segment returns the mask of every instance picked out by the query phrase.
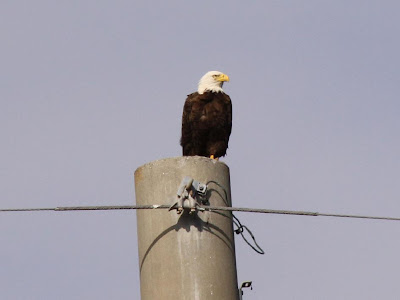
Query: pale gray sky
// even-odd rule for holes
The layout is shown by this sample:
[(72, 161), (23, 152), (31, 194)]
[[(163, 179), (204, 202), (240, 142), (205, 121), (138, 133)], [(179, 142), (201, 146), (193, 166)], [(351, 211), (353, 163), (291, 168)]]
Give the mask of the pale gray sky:
[[(187, 94), (196, 90), (197, 82), (207, 70), (220, 70), (229, 75), (232, 81), (224, 86), (233, 101), (233, 129), (228, 156), (222, 160), (231, 168), (233, 206), (390, 216), (400, 217), (399, 101), (400, 87), (400, 5), (398, 1), (178, 1), (2, 1), (0, 5), (1, 54), (0, 59), (0, 208), (48, 207), (84, 205), (134, 205), (133, 171), (138, 167), (153, 160), (180, 155), (179, 139), (182, 107)], [(398, 299), (400, 292), (398, 281), (400, 242), (400, 223), (394, 222), (236, 213), (242, 222), (250, 227), (267, 254), (258, 256), (240, 238), (236, 238), (238, 281), (253, 280), (254, 291), (246, 291), (245, 299)], [(1, 299), (139, 299), (139, 279), (135, 212), (131, 211), (112, 212), (68, 212), (2, 213), (0, 217), (0, 281)]]

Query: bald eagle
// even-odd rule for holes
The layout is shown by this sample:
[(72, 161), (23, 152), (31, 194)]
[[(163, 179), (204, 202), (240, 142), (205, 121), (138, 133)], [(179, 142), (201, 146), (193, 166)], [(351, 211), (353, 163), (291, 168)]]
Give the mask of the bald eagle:
[(183, 156), (192, 156), (196, 155), (209, 157), (216, 160), (220, 157), (225, 156), (231, 132), (232, 122), (232, 106), (230, 97), (222, 90), (223, 83), (230, 80), (228, 76), (218, 71), (210, 71), (200, 79), (197, 92), (188, 95), (183, 108), (182, 125), (182, 133), (180, 143), (183, 149)]

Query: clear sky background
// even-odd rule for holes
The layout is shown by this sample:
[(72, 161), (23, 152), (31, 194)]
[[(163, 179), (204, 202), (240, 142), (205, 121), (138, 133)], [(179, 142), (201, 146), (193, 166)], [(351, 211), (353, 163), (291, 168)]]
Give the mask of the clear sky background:
[[(222, 160), (230, 166), (233, 204), (240, 207), (268, 208), (400, 217), (400, 122), (399, 118), (400, 72), (400, 5), (398, 1), (351, 0), (347, 1), (123, 1), (4, 1), (0, 2), (0, 208), (13, 208), (95, 205), (131, 205), (135, 203), (133, 173), (137, 167), (154, 160), (182, 155), (179, 143), (182, 110), (186, 95), (196, 90), (199, 78), (208, 70), (221, 70), (232, 78), (224, 87), (233, 100), (233, 128), (228, 155)], [(238, 281), (253, 280), (254, 291), (246, 290), (245, 299), (398, 299), (400, 292), (399, 276), (400, 222), (235, 213), (252, 231), (267, 254), (258, 256), (240, 237), (236, 238)], [(135, 211), (111, 211), (107, 212), (48, 212), (0, 213), (0, 299), (140, 299)]]

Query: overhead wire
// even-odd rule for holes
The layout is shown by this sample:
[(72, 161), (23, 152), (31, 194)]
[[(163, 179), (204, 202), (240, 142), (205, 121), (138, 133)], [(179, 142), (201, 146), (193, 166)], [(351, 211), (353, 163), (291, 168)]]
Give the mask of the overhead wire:
[[(377, 220), (400, 221), (400, 217), (373, 216), (352, 214), (343, 214), (323, 213), (307, 211), (284, 210), (251, 208), (235, 207), (215, 206), (201, 206), (196, 209), (202, 211), (221, 211), (242, 212), (257, 213), (274, 214), (289, 215), (310, 216), (333, 217), (366, 219)], [(77, 206), (63, 207), (41, 208), (20, 208), (0, 209), (0, 212), (23, 212), (46, 211), (87, 211), (110, 210), (130, 210), (153, 209), (169, 209), (171, 205), (123, 205), (121, 206)]]
[[(259, 254), (265, 254), (264, 250), (259, 246), (253, 234), (249, 228), (241, 223), (239, 219), (233, 214), (233, 212), (244, 212), (257, 213), (274, 214), (287, 215), (310, 216), (335, 217), (377, 220), (400, 221), (400, 218), (392, 217), (370, 216), (363, 215), (341, 214), (324, 213), (305, 211), (281, 210), (236, 207), (214, 206), (199, 206), (195, 208), (199, 211), (207, 211), (219, 213), (222, 211), (228, 211), (232, 212), (233, 223), (238, 228), (234, 230), (234, 232), (241, 235), (243, 239), (253, 250)], [(72, 211), (89, 211), (112, 210), (131, 210), (154, 209), (167, 209), (171, 210), (171, 205), (129, 205), (121, 206), (78, 206), (64, 207), (42, 208), (22, 208), (0, 209), (0, 212), (26, 212), (49, 211), (61, 212)], [(248, 241), (244, 234), (244, 230), (248, 233), (253, 241), (252, 243)]]

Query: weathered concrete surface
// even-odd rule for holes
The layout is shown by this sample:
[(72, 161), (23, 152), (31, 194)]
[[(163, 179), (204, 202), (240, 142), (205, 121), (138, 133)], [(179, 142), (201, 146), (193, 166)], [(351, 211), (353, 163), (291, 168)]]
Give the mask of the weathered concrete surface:
[[(176, 300), (238, 300), (236, 264), (231, 212), (199, 212), (195, 216), (186, 214), (179, 215), (175, 211), (160, 210), (137, 210), (141, 291), (141, 300), (150, 300), (171, 299)], [(138, 168), (135, 173), (136, 205), (164, 204), (171, 205), (176, 201), (175, 196), (182, 179), (186, 176), (190, 176), (194, 179), (208, 185), (208, 198), (211, 206), (232, 206), (231, 202), (229, 168), (224, 163), (204, 157), (179, 157), (159, 160), (144, 165)]]

